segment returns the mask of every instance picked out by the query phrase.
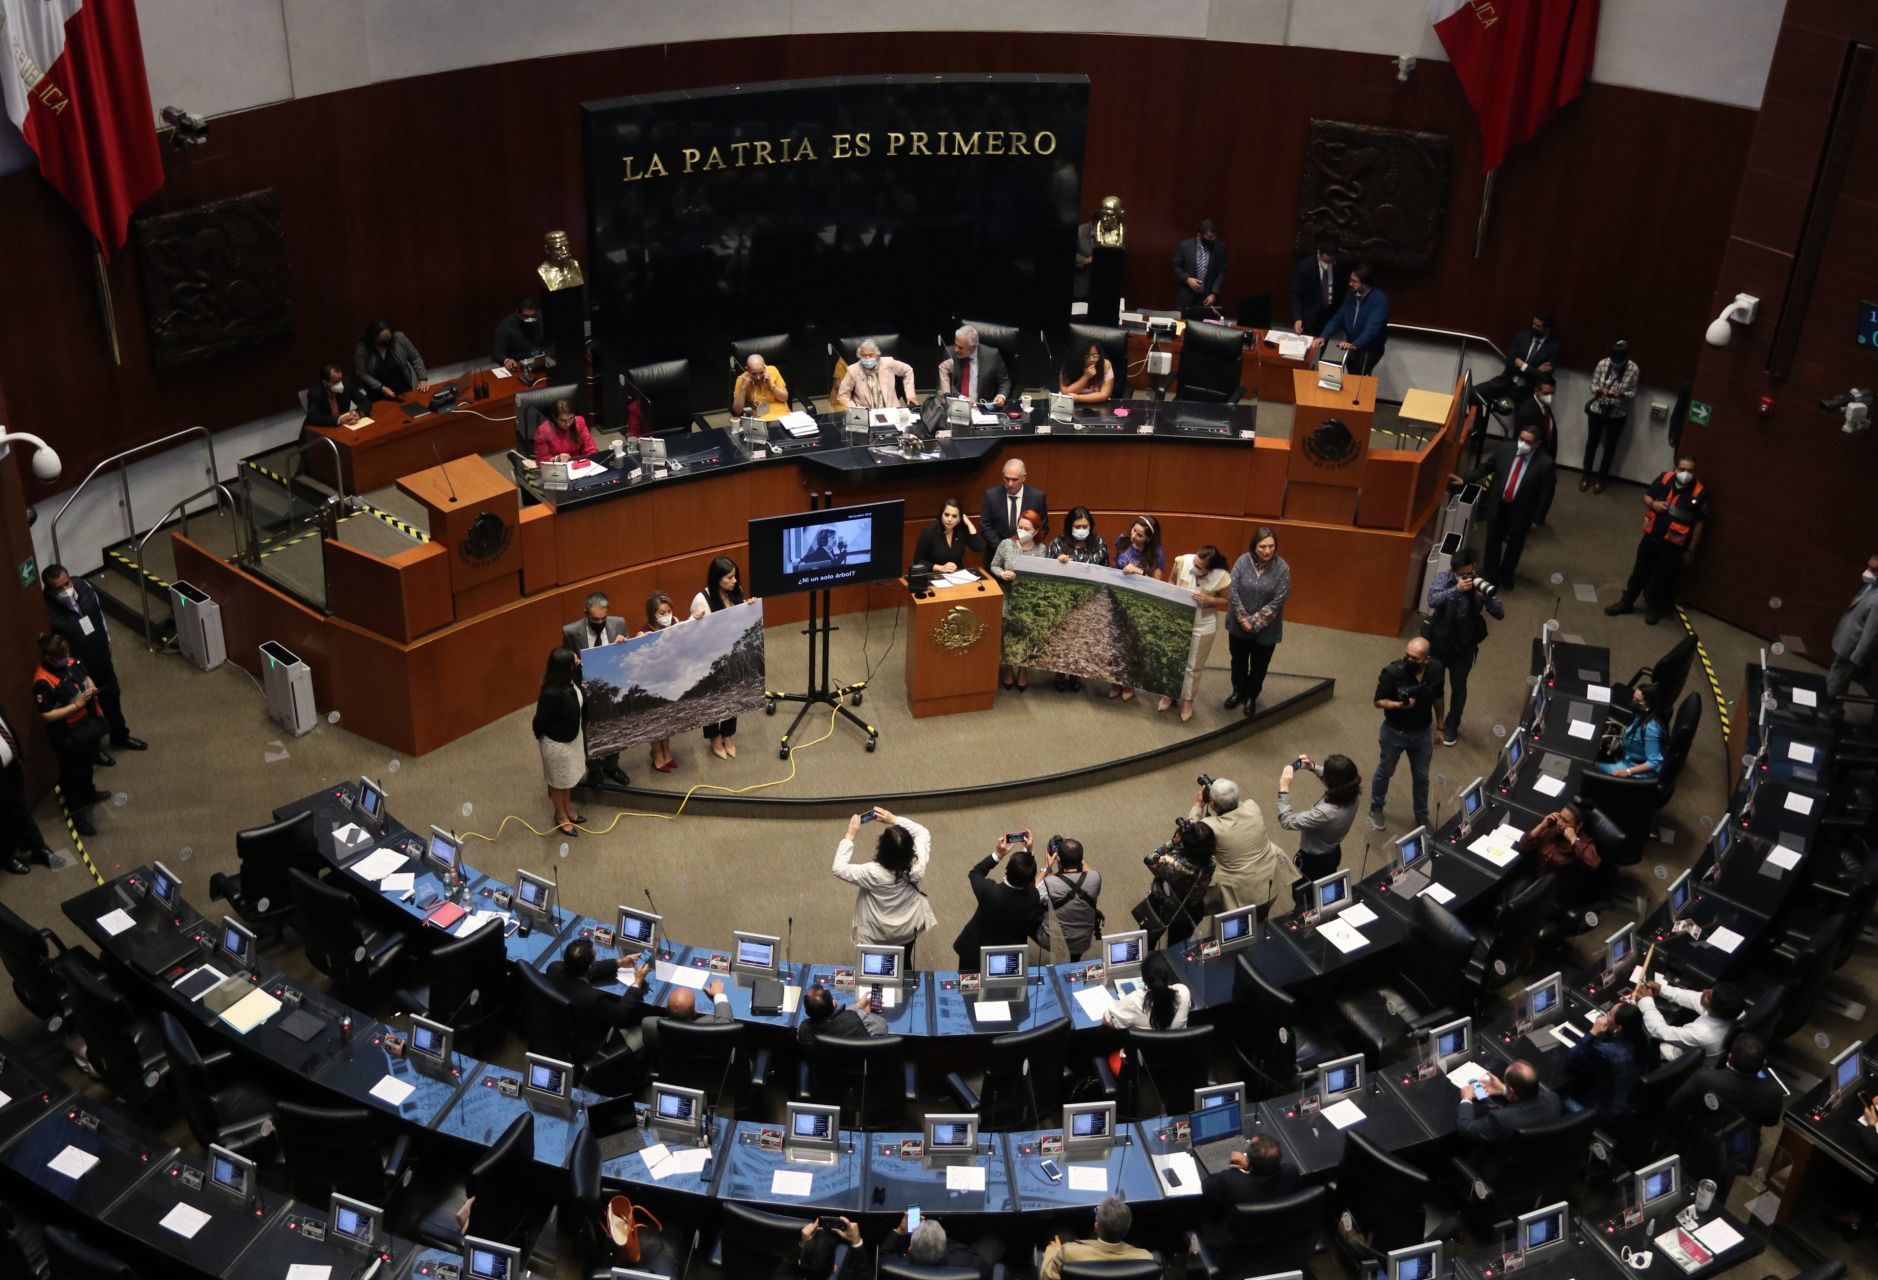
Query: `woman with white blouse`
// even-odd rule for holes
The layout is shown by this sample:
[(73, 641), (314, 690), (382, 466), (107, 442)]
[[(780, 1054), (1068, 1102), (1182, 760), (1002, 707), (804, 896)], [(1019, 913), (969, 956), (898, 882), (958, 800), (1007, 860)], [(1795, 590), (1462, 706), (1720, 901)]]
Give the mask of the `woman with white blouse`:
[[(926, 827), (876, 806), (867, 813), (853, 815), (833, 857), (833, 875), (858, 887), (850, 934), (855, 945), (904, 946), (909, 970), (912, 966), (913, 947), (918, 935), (936, 925), (936, 914), (920, 886), (930, 861), (931, 837)], [(853, 863), (856, 839), (864, 822), (875, 821), (881, 826), (872, 862)]]

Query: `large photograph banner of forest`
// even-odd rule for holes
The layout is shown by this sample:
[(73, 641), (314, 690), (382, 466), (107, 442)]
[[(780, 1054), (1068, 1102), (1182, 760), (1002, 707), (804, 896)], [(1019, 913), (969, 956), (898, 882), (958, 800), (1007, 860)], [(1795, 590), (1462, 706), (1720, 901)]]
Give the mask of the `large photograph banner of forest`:
[(1113, 682), (1167, 697), (1179, 697), (1197, 610), (1190, 591), (1140, 575), (1129, 575), (1107, 567), (1026, 557), (1015, 562), (1016, 579), (1005, 585), (1006, 605), (1002, 659), (1004, 663)]
[(761, 600), (731, 607), (620, 643), (588, 648), (581, 653), (585, 700), (586, 748), (592, 758), (754, 711), (765, 703), (764, 625)]

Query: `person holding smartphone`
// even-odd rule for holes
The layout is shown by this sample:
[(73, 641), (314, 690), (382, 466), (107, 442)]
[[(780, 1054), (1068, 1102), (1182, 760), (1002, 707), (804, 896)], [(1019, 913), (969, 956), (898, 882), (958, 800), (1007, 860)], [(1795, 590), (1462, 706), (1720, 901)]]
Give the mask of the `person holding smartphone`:
[[(931, 834), (924, 826), (877, 806), (852, 816), (835, 852), (832, 873), (839, 879), (854, 885), (857, 890), (850, 935), (856, 945), (904, 946), (907, 968), (914, 968), (913, 949), (919, 935), (937, 925), (936, 914), (921, 887), (931, 856)], [(864, 823), (879, 823), (874, 859), (868, 862), (854, 863), (855, 844)]]
[[(848, 1244), (850, 1263), (861, 1256), (862, 1239), (859, 1225), (845, 1216), (831, 1215), (812, 1219), (803, 1225), (797, 1244), (795, 1255), (782, 1261), (775, 1272), (776, 1276), (820, 1280), (835, 1275), (839, 1244)], [(846, 1271), (853, 1272), (855, 1267), (851, 1266)]]
[[(954, 947), (961, 971), (977, 973), (981, 946), (1024, 945), (1042, 924), (1045, 907), (1036, 891), (1037, 865), (1031, 849), (1031, 832), (1027, 829), (1005, 833), (997, 842), (995, 850), (971, 867), (967, 877), (977, 904), (974, 912), (955, 940)], [(990, 872), (999, 862), (1006, 863), (1003, 883), (991, 881)]]
[(903, 1257), (920, 1266), (975, 1270), (983, 1280), (989, 1280), (1003, 1243), (994, 1237), (983, 1239), (970, 1246), (949, 1237), (942, 1225), (936, 1220), (922, 1216), (918, 1208), (907, 1211), (896, 1227), (881, 1243), (880, 1250), (884, 1257)]

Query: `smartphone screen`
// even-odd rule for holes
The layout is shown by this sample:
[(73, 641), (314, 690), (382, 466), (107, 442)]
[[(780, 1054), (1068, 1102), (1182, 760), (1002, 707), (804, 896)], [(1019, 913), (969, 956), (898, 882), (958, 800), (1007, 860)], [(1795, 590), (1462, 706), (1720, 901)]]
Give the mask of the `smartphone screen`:
[(910, 1206), (906, 1214), (907, 1224), (909, 1232), (917, 1230), (922, 1222), (922, 1210), (917, 1206)]
[(871, 808), (861, 814), (859, 819), (862, 824), (870, 823), (876, 820), (876, 815)]
[(1053, 1182), (1060, 1181), (1062, 1176), (1056, 1161), (1046, 1158), (1041, 1161), (1040, 1167), (1044, 1174)]
[(1027, 833), (1020, 831), (1014, 832), (1007, 832), (1005, 838), (1006, 844), (1011, 844), (1028, 843), (1028, 838)]

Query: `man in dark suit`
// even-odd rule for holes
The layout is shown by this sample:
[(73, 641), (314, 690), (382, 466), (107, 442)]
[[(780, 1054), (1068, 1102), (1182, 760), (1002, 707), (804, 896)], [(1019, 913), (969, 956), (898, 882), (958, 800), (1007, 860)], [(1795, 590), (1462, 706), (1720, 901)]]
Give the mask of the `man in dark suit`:
[(845, 1037), (878, 1037), (888, 1034), (887, 1024), (879, 1014), (841, 1005), (826, 986), (816, 985), (808, 988), (802, 995), (802, 1006), (805, 1016), (798, 1028), (799, 1043), (805, 1051), (811, 1049), (822, 1035)]
[(981, 511), (981, 525), (986, 541), (987, 560), (1004, 539), (1014, 536), (1017, 518), (1025, 510), (1034, 510), (1043, 517), (1043, 527), (1037, 532), (1040, 539), (1049, 533), (1047, 496), (1043, 490), (1027, 485), (1027, 469), (1022, 459), (1013, 457), (1003, 464), (1001, 484), (993, 486), (986, 491)]
[(1733, 1042), (1724, 1065), (1699, 1069), (1671, 1095), (1666, 1105), (1666, 1114), (1673, 1127), (1711, 1116), (1717, 1117), (1717, 1126), (1737, 1114), (1763, 1129), (1780, 1123), (1785, 1095), (1774, 1079), (1759, 1077), (1767, 1062), (1763, 1042), (1752, 1034), (1741, 1034)]
[(621, 962), (617, 959), (596, 963), (594, 943), (588, 938), (577, 938), (564, 949), (562, 959), (552, 962), (544, 972), (548, 981), (569, 998), (577, 1021), (583, 1029), (595, 1031), (595, 1040), (604, 1040), (608, 1031), (636, 1025), (644, 1016), (642, 1006), (646, 991), (646, 978), (653, 964), (646, 956), (635, 957), (641, 962), (631, 969), (623, 995), (617, 996), (598, 988), (621, 980)]
[(1219, 1257), (1228, 1254), (1232, 1246), (1230, 1225), (1234, 1207), (1243, 1204), (1257, 1204), (1281, 1198), (1297, 1190), (1300, 1183), (1296, 1169), (1283, 1159), (1280, 1147), (1270, 1135), (1258, 1134), (1248, 1140), (1245, 1150), (1231, 1153), (1228, 1168), (1207, 1176), (1202, 1182), (1200, 1191), (1203, 1207), (1199, 1233), (1209, 1252)]
[[(1013, 845), (1000, 835), (995, 852), (981, 859), (967, 874), (977, 904), (973, 915), (956, 938), (954, 946), (961, 971), (978, 972), (981, 946), (1024, 945), (1041, 925), (1045, 907), (1035, 888), (1037, 865), (1025, 839)], [(988, 875), (998, 862), (1006, 862), (1004, 883), (993, 882)]]
[(970, 325), (960, 327), (955, 334), (951, 357), (941, 362), (938, 371), (938, 396), (943, 399), (955, 394), (968, 395), (976, 402), (988, 402), (997, 408), (1004, 405), (1012, 390), (1012, 380), (997, 348), (980, 345), (976, 329)]
[(1515, 427), (1532, 426), (1537, 433), (1537, 447), (1546, 454), (1551, 463), (1534, 524), (1541, 527), (1546, 523), (1556, 490), (1556, 462), (1558, 451), (1558, 427), (1554, 407), (1556, 387), (1554, 375), (1548, 372), (1534, 375), (1532, 382), (1532, 394), (1521, 403), (1515, 414)]
[[(595, 591), (586, 598), (583, 617), (563, 625), (563, 646), (579, 651), (625, 640), (628, 634), (627, 622), (621, 617), (610, 614), (610, 601), (604, 593)], [(624, 786), (629, 782), (628, 776), (619, 765), (619, 752), (589, 759), (587, 785), (597, 785), (604, 780)]]
[(18, 732), (0, 711), (0, 870), (17, 875), (29, 874), (29, 860), (50, 866), (50, 851), (31, 814), (24, 787), (24, 765)]
[(1529, 328), (1515, 333), (1508, 341), (1506, 365), (1500, 374), (1479, 385), (1476, 392), (1489, 406), (1504, 398), (1511, 399), (1517, 408), (1532, 394), (1539, 374), (1553, 374), (1561, 345), (1553, 331), (1553, 318), (1551, 312), (1540, 312), (1534, 315)]
[[(43, 570), (41, 580), (52, 630), (66, 639), (72, 656), (84, 664), (98, 690), (98, 704), (108, 724), (111, 745), (121, 750), (146, 750), (148, 744), (130, 733), (123, 713), (118, 675), (114, 669), (110, 637), (98, 594), (89, 582), (73, 578), (62, 565), (50, 564)], [(115, 761), (100, 743), (96, 762), (111, 766)]]
[(361, 385), (347, 385), (340, 367), (334, 364), (323, 365), (317, 379), (307, 393), (305, 412), (305, 424), (323, 426), (353, 426), (370, 413), (370, 396)]
[(1336, 256), (1332, 248), (1320, 245), (1313, 253), (1296, 264), (1291, 285), (1291, 301), (1294, 333), (1316, 335), (1342, 304), (1347, 288), (1347, 268)]
[(1507, 1068), (1504, 1078), (1489, 1076), (1463, 1087), (1458, 1105), (1456, 1129), (1462, 1139), (1471, 1145), (1471, 1151), (1462, 1158), (1490, 1182), (1499, 1167), (1500, 1150), (1514, 1135), (1560, 1117), (1564, 1109), (1559, 1095), (1545, 1088), (1533, 1064), (1518, 1059)]
[(1214, 221), (1209, 218), (1199, 222), (1196, 236), (1180, 241), (1172, 258), (1171, 269), (1176, 282), (1176, 308), (1183, 316), (1193, 311), (1217, 307), (1227, 273), (1228, 249), (1220, 239)]
[(1371, 374), (1386, 350), (1389, 301), (1387, 295), (1373, 284), (1373, 273), (1367, 264), (1357, 264), (1351, 268), (1348, 278), (1348, 292), (1319, 332), (1320, 346), (1327, 346), (1334, 340), (1349, 373), (1360, 375)]
[(1490, 476), (1485, 495), (1486, 536), (1482, 572), (1488, 581), (1505, 593), (1514, 590), (1514, 574), (1550, 478), (1551, 460), (1538, 445), (1539, 436), (1535, 427), (1522, 427), (1516, 440), (1507, 444), (1492, 461), (1467, 477), (1467, 483), (1482, 483)]

